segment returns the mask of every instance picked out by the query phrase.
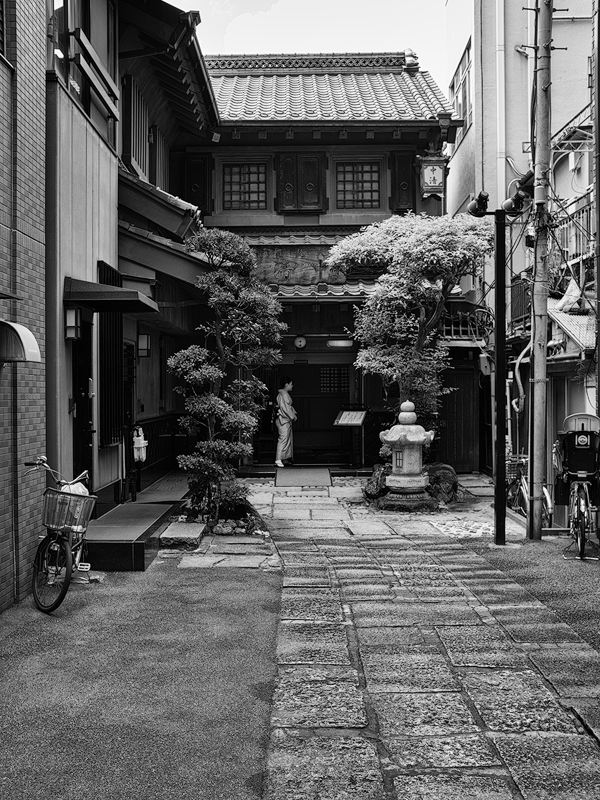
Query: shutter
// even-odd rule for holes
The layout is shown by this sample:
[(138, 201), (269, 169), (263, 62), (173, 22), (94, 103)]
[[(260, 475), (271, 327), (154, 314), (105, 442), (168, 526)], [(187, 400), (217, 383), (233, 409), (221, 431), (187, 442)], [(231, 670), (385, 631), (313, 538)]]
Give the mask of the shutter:
[(415, 185), (414, 154), (409, 154), (398, 152), (392, 152), (392, 174), (391, 209), (393, 213), (401, 213), (415, 209)]
[(324, 201), (322, 189), (323, 155), (298, 155), (298, 202), (297, 209), (300, 211), (315, 211), (323, 209)]
[(297, 209), (296, 201), (297, 180), (296, 167), (296, 156), (281, 155), (278, 160), (277, 179), (277, 211), (283, 212)]
[(196, 206), (205, 214), (210, 214), (212, 210), (211, 182), (212, 174), (210, 156), (206, 155), (201, 157), (196, 157), (192, 159), (186, 159), (185, 166), (185, 200)]

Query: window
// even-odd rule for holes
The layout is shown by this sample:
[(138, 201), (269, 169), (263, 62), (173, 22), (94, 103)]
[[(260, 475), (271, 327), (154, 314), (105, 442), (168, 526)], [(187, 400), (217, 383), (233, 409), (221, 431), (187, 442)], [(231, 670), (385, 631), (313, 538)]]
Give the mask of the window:
[(317, 213), (324, 212), (327, 208), (327, 204), (325, 188), (325, 157), (323, 153), (307, 154), (280, 155), (277, 164), (277, 212), (282, 213), (298, 212), (303, 213)]
[(339, 162), (336, 169), (336, 206), (340, 209), (352, 208), (356, 209), (379, 208), (380, 204), (380, 164), (376, 162), (359, 162), (355, 163)]
[(265, 162), (254, 164), (223, 164), (223, 210), (261, 210), (267, 208), (267, 179)]
[(149, 170), (149, 112), (147, 104), (134, 78), (130, 75), (124, 75), (122, 83), (123, 134), (122, 155), (123, 162), (135, 172), (138, 176), (148, 180)]
[(464, 127), (457, 130), (456, 144), (458, 144), (471, 124), (472, 120), (471, 79), (471, 43), (469, 42), (460, 62), (450, 86), (450, 98), (454, 105), (455, 110), (458, 117), (464, 120)]

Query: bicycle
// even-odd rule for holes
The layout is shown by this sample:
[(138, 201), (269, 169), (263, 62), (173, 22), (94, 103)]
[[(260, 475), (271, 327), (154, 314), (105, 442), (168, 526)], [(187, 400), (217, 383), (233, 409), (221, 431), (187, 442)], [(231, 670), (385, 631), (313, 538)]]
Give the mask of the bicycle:
[(38, 456), (34, 462), (25, 462), (25, 466), (33, 467), (26, 474), (42, 469), (51, 475), (57, 488), (47, 488), (43, 495), (42, 523), (48, 532), (42, 536), (33, 562), (32, 591), (36, 607), (44, 613), (52, 613), (63, 601), (70, 585), (73, 569), (88, 575), (91, 565), (85, 561), (87, 555), (86, 532), (97, 498), (89, 494), (82, 482), (88, 480), (89, 474), (87, 470), (71, 481), (67, 481), (57, 471), (52, 469), (44, 456)]
[[(524, 517), (528, 517), (530, 512), (530, 497), (527, 473), (528, 455), (522, 454), (506, 458), (506, 501), (507, 507)], [(553, 525), (554, 505), (547, 487), (543, 485), (542, 512), (542, 527), (549, 530)]]
[(600, 450), (600, 418), (589, 414), (574, 414), (566, 417), (563, 423), (563, 429), (553, 447), (553, 462), (558, 474), (556, 478), (556, 503), (568, 506), (568, 531), (573, 541), (563, 551), (563, 558), (569, 559), (568, 550), (576, 545), (578, 559), (600, 560), (597, 556), (586, 555), (587, 543), (598, 551), (600, 546), (591, 539), (593, 534), (598, 535), (595, 515), (598, 509), (594, 501), (600, 494), (599, 454)]

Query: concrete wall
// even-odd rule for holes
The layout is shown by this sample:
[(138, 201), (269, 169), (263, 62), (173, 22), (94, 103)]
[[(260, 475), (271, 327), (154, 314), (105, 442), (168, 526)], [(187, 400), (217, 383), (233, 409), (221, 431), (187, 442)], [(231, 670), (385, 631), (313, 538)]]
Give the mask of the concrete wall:
[[(34, 334), (44, 358), (44, 157), (46, 20), (44, 0), (19, 0), (5, 5), (7, 45), (5, 58), (0, 57), (0, 290), (16, 294), (20, 300), (0, 300), (0, 319), (24, 324)], [(35, 363), (5, 365), (0, 375), (0, 611), (25, 596), (29, 590), (31, 564), (38, 542), (37, 536), (40, 531), (41, 494), (45, 481), (38, 473), (25, 478), (22, 462), (45, 452), (44, 365)]]

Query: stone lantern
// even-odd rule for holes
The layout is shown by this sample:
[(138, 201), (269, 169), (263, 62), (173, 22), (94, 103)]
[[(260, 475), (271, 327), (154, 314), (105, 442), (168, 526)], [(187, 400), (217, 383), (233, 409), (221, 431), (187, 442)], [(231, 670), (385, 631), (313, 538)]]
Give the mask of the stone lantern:
[(379, 501), (379, 507), (391, 510), (405, 510), (432, 509), (437, 507), (437, 502), (426, 493), (425, 489), (429, 483), (429, 476), (422, 473), (422, 450), (424, 445), (430, 443), (435, 435), (434, 431), (427, 431), (420, 425), (416, 424), (417, 418), (412, 401), (402, 403), (397, 425), (380, 433), (380, 441), (391, 446), (392, 452), (392, 473), (386, 477), (386, 485), (390, 491), (386, 496)]

